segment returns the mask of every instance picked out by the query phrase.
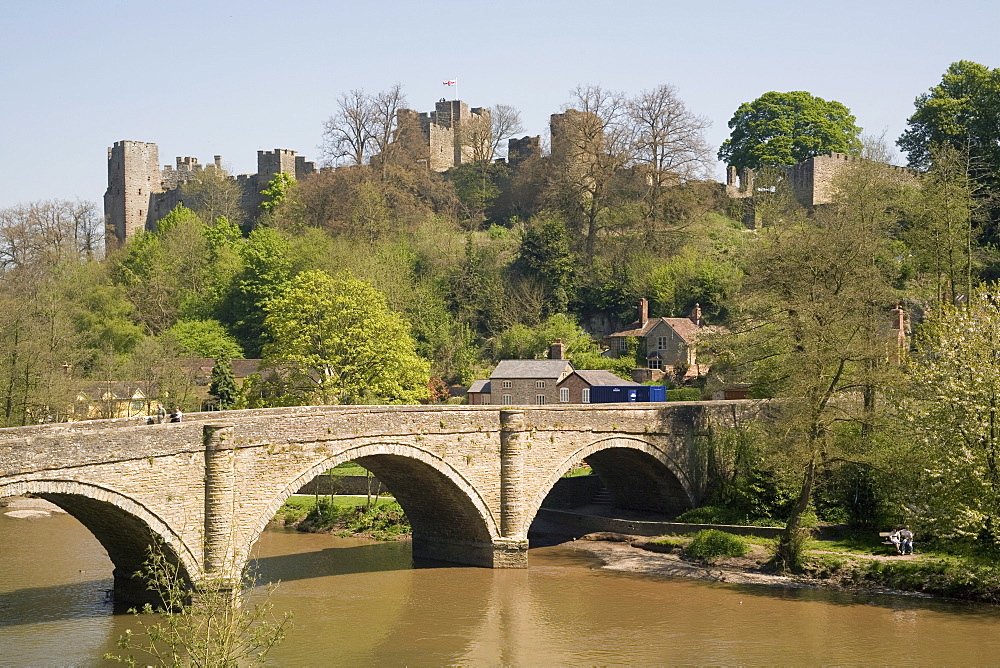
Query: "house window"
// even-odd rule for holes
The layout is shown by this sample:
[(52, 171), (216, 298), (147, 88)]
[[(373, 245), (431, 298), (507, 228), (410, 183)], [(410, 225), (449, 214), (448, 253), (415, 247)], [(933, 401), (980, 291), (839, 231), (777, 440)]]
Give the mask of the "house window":
[(536, 405), (544, 405), (546, 402), (546, 396), (543, 394), (537, 394), (536, 397)]
[(656, 340), (656, 350), (663, 350), (667, 348), (668, 344), (668, 336), (658, 336)]
[(662, 369), (662, 360), (659, 358), (652, 358), (647, 361), (647, 367), (650, 369)]
[(503, 394), (502, 397), (502, 404), (505, 405), (513, 405), (512, 395), (508, 394)]
[(545, 381), (543, 380), (537, 380), (536, 383), (536, 388), (539, 389), (544, 389), (545, 387)]
[(590, 388), (583, 388), (582, 390), (581, 403), (590, 403)]
[(512, 386), (512, 381), (507, 380), (503, 380), (505, 381), (502, 381), (502, 388), (505, 389), (510, 389)]
[(627, 351), (628, 345), (628, 343), (627, 338), (623, 337), (622, 336), (619, 340), (619, 350), (623, 352)]
[(490, 405), (490, 395), (488, 394), (482, 394), (481, 396), (480, 405)]
[(569, 396), (570, 393), (569, 388), (560, 388), (560, 402), (564, 403), (568, 403), (570, 399)]

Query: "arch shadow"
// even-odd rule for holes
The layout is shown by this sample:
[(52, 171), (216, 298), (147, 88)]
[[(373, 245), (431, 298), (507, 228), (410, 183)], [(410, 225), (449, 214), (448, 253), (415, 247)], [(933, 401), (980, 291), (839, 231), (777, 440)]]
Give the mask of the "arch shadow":
[(660, 448), (646, 440), (632, 436), (613, 436), (596, 441), (578, 449), (562, 460), (552, 471), (527, 510), (525, 532), (530, 525), (546, 497), (563, 475), (581, 460), (586, 460), (610, 493), (615, 507), (624, 510), (642, 511), (666, 515), (676, 515), (693, 506), (694, 496), (691, 483), (683, 468), (669, 455)]
[(160, 598), (148, 589), (141, 573), (152, 550), (161, 550), (168, 561), (178, 567), (180, 576), (190, 583), (192, 574), (198, 573), (198, 561), (178, 534), (160, 517), (146, 506), (116, 490), (95, 484), (67, 480), (47, 479), (15, 483), (2, 488), (3, 495), (22, 496), (29, 494), (53, 503), (82, 524), (101, 544), (113, 564), (115, 611), (124, 611), (127, 607), (147, 602), (159, 604)]
[(406, 514), (412, 528), (414, 557), (488, 566), (485, 550), (492, 552), (493, 539), (499, 535), (498, 522), (475, 486), (458, 471), (436, 454), (406, 443), (384, 442), (352, 447), (330, 456), (299, 474), (268, 505), (253, 530), (251, 543), (255, 543), (266, 526), (287, 499), (318, 475), (342, 463), (353, 461), (371, 471), (396, 499)]

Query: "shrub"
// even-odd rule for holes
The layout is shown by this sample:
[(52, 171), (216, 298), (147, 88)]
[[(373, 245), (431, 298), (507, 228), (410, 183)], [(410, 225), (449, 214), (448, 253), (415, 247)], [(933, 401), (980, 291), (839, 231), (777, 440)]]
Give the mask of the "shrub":
[(749, 551), (749, 545), (744, 538), (714, 529), (699, 531), (685, 550), (688, 555), (702, 561), (710, 563), (715, 560), (722, 557), (742, 557)]
[(680, 388), (676, 389), (670, 389), (665, 392), (667, 401), (700, 401), (702, 397), (701, 389), (696, 388)]

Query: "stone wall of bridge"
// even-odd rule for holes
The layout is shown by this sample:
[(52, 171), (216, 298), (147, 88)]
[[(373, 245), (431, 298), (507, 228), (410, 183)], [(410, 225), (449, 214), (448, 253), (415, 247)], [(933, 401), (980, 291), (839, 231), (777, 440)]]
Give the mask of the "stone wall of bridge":
[(345, 461), (356, 461), (373, 472), (397, 498), (412, 522), (414, 556), (496, 567), (526, 566), (527, 530), (544, 497), (564, 472), (586, 457), (621, 507), (677, 513), (696, 502), (704, 488), (696, 463), (697, 441), (715, 428), (752, 418), (757, 406), (751, 402), (696, 402), (659, 405), (603, 405), (502, 409), (495, 407), (328, 407), (194, 414), (181, 424), (150, 425), (108, 421), (0, 430), (0, 496), (33, 493), (56, 503), (85, 523), (104, 545), (116, 567), (116, 588), (123, 592), (136, 585), (129, 577), (144, 560), (147, 546), (159, 538), (195, 582), (208, 577), (236, 580), (262, 530), (285, 500), (320, 473)]

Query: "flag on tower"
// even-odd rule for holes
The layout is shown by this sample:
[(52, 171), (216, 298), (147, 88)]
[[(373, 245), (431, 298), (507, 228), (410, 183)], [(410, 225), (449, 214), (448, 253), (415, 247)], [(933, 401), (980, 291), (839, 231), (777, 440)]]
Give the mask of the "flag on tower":
[(457, 84), (457, 80), (453, 79), (449, 80), (444, 81), (442, 85), (449, 86), (453, 86)]

